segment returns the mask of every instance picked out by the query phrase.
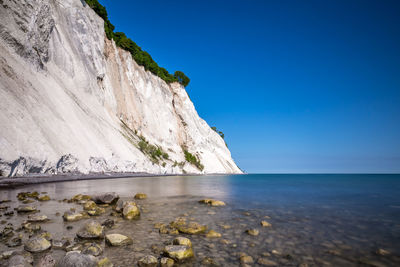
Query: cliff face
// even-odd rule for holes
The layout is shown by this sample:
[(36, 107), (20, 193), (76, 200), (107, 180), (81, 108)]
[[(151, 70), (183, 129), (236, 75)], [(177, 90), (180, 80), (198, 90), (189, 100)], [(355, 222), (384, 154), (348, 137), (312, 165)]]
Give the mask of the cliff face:
[[(209, 127), (198, 115), (184, 88), (178, 83), (169, 84), (137, 65), (128, 52), (116, 47), (115, 43), (105, 37), (103, 20), (81, 0), (0, 0), (0, 170), (3, 176), (24, 175), (28, 173), (44, 173), (53, 174), (69, 172), (137, 172), (162, 173), (240, 173), (222, 138)], [(204, 167), (185, 161), (184, 149), (194, 155)]]

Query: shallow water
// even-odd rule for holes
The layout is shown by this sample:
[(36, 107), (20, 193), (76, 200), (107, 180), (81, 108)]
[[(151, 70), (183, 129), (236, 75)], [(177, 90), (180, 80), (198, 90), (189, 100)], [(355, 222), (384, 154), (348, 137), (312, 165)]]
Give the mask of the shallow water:
[[(16, 199), (16, 193), (30, 191), (47, 192), (53, 200), (46, 202), (31, 203), (40, 209), (40, 214), (46, 214), (52, 221), (41, 224), (43, 229), (52, 233), (55, 240), (64, 237), (73, 237), (86, 220), (75, 222), (63, 222), (62, 216), (56, 216), (57, 211), (62, 214), (73, 207), (81, 211), (82, 205), (59, 202), (80, 193), (92, 195), (101, 192), (117, 192), (124, 200), (132, 199), (136, 192), (145, 192), (149, 199), (136, 201), (142, 210), (141, 219), (129, 221), (109, 216), (111, 208), (103, 215), (90, 218), (103, 222), (107, 217), (116, 220), (116, 226), (106, 233), (121, 233), (132, 237), (134, 241), (133, 245), (120, 248), (109, 247), (100, 242), (104, 249), (102, 257), (106, 256), (117, 266), (133, 266), (141, 256), (150, 254), (158, 257), (163, 246), (176, 236), (161, 234), (154, 227), (154, 223), (159, 222), (167, 224), (178, 217), (186, 217), (188, 221), (194, 220), (222, 234), (221, 238), (210, 239), (202, 235), (182, 235), (191, 239), (195, 253), (195, 259), (182, 265), (191, 266), (200, 266), (204, 257), (209, 257), (222, 266), (240, 266), (239, 254), (243, 252), (253, 257), (255, 266), (261, 257), (274, 262), (279, 266), (297, 266), (303, 263), (312, 266), (400, 266), (400, 175), (232, 175), (230, 176), (186, 176), (131, 178), (66, 182), (21, 187), (17, 189), (0, 191), (0, 199), (9, 199), (13, 202), (4, 204), (14, 208), (20, 204)], [(226, 201), (227, 207), (208, 207), (197, 202), (204, 197)], [(3, 215), (0, 219), (12, 223), (16, 229), (28, 215), (16, 215), (9, 217)], [(244, 230), (255, 228), (261, 233), (257, 236), (249, 236)], [(0, 243), (0, 251), (21, 250), (23, 246), (11, 249)], [(62, 257), (65, 251), (49, 251), (56, 259)], [(273, 227), (261, 227), (260, 220), (267, 220)], [(389, 255), (378, 255), (377, 249), (385, 249)], [(67, 231), (67, 225), (72, 225), (73, 229)], [(36, 260), (43, 255), (35, 255)]]

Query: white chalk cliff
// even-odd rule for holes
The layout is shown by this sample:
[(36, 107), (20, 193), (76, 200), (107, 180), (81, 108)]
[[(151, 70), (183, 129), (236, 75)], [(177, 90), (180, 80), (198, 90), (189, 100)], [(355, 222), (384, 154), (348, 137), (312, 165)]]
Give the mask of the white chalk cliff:
[[(200, 173), (242, 173), (232, 159), (223, 139), (199, 117), (183, 86), (178, 83), (168, 84), (136, 63), (128, 52), (116, 47), (115, 43), (105, 37), (103, 20), (82, 0), (0, 0), (0, 171), (3, 176), (20, 176), (30, 173), (53, 174), (67, 173), (144, 172), (157, 174)], [(159, 148), (169, 157), (154, 158), (140, 150), (139, 143), (142, 139)], [(204, 169), (195, 166), (185, 160), (183, 148), (198, 157)]]

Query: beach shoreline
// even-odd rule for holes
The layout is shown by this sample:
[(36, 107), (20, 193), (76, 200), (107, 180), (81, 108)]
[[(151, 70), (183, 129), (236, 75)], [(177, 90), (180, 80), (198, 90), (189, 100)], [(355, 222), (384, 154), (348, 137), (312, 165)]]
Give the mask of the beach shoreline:
[(156, 174), (140, 172), (135, 172), (133, 173), (110, 173), (74, 174), (47, 175), (37, 175), (14, 177), (4, 177), (0, 178), (0, 189), (14, 188), (28, 185), (37, 184), (51, 183), (64, 182), (74, 181), (89, 180), (112, 179), (121, 178), (133, 178), (156, 177), (186, 176), (208, 176), (212, 175), (215, 176), (228, 175), (232, 174), (184, 174)]

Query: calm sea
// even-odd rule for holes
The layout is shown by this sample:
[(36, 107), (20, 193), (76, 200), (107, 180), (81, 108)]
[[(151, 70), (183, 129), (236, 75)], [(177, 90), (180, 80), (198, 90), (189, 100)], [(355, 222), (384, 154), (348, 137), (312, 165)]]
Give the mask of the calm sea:
[[(160, 222), (167, 224), (175, 218), (184, 215), (221, 233), (226, 242), (212, 241), (204, 237), (191, 236), (196, 252), (196, 260), (190, 264), (200, 266), (203, 258), (207, 255), (223, 266), (235, 266), (240, 264), (239, 259), (240, 253), (247, 253), (256, 261), (266, 258), (279, 266), (325, 266), (400, 266), (400, 175), (362, 174), (252, 174), (247, 175), (191, 176), (129, 178), (67, 182), (29, 186), (16, 189), (0, 191), (0, 197), (14, 200), (17, 193), (23, 191), (46, 191), (54, 200), (61, 200), (79, 193), (90, 194), (113, 191), (118, 193), (122, 198), (129, 199), (137, 192), (145, 192), (150, 198), (141, 204), (147, 212), (142, 214), (141, 219), (133, 223), (121, 221), (120, 229), (140, 240), (141, 251), (129, 253), (125, 252), (126, 258), (120, 256), (116, 250), (103, 252), (117, 264), (123, 266), (134, 263), (137, 258), (146, 254), (155, 254), (150, 248), (153, 244), (166, 242), (173, 237), (161, 235), (153, 227), (153, 223)], [(57, 211), (61, 213), (70, 208), (67, 204), (56, 201), (40, 204), (41, 212), (54, 218), (46, 227), (61, 238), (68, 235), (73, 236), (75, 232), (65, 230), (66, 225), (61, 218), (54, 215)], [(212, 208), (201, 205), (196, 202), (205, 196), (225, 201), (228, 206), (221, 208)], [(258, 229), (261, 233), (256, 237), (245, 234), (245, 230), (250, 228)], [(261, 219), (271, 223), (272, 227), (266, 228), (260, 226)], [(74, 229), (79, 229), (79, 223)]]

